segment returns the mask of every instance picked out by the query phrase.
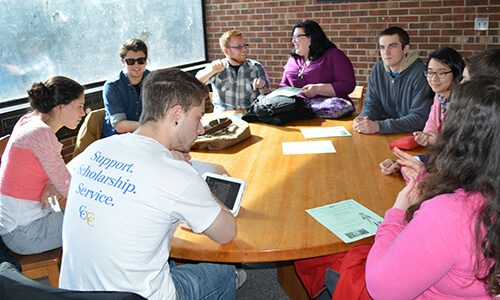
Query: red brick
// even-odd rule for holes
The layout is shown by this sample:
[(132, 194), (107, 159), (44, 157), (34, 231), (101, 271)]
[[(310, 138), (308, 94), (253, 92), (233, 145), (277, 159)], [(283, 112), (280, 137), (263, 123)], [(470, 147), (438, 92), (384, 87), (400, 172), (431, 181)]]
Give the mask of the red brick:
[[(452, 28), (452, 24), (450, 23), (445, 23), (439, 22), (437, 23), (431, 23), (431, 27), (432, 29), (445, 28)], [(453, 25), (455, 25), (454, 23)]]
[(442, 36), (459, 36), (463, 35), (464, 32), (461, 30), (442, 30), (441, 33)]
[(457, 14), (453, 14), (451, 15), (446, 15), (442, 16), (442, 22), (445, 22), (458, 21), (458, 22), (466, 20), (464, 15)]
[[(465, 3), (466, 1), (465, 5), (470, 6), (487, 6), (496, 3), (497, 6), (499, 4), (498, 1), (498, 0), (489, 1), (487, 0), (466, 0)], [(490, 3), (491, 2), (493, 3)]]
[(375, 11), (371, 11), (370, 14), (372, 16), (386, 16), (388, 15), (388, 11), (386, 10), (373, 10)]
[(465, 1), (463, 0), (450, 0), (452, 1), (448, 0), (449, 1), (445, 0), (442, 5), (445, 6), (463, 6)]
[(379, 8), (379, 4), (376, 2), (370, 2), (366, 3), (360, 3), (359, 6), (359, 10), (371, 10)]
[(386, 26), (384, 27), (395, 26), (398, 24), (393, 24), (398, 22), (398, 17), (394, 16), (393, 17), (389, 17), (385, 16), (386, 17), (381, 17), (379, 22), (381, 23), (385, 23)]
[(463, 48), (465, 50), (474, 51), (476, 52), (485, 50), (485, 46), (484, 45), (472, 44), (466, 44), (468, 45), (464, 45)]
[(412, 8), (419, 7), (419, 3), (416, 1), (400, 1), (399, 6), (401, 8)]
[(408, 23), (411, 25), (413, 23), (418, 23), (419, 21), (419, 17), (417, 16), (404, 16), (399, 18), (399, 22), (403, 22)]
[(305, 11), (304, 7), (298, 6), (292, 6), (294, 7), (289, 7), (288, 10), (290, 12), (303, 12)]
[(351, 24), (348, 26), (349, 30), (365, 30), (367, 29), (367, 25), (365, 24)]
[(351, 16), (360, 16), (358, 17), (364, 16), (368, 16), (368, 14), (369, 16), (368, 11), (350, 11), (349, 14)]
[(441, 16), (439, 15), (428, 15), (424, 16), (421, 16), (420, 19), (421, 22), (436, 22), (441, 21)]
[(451, 38), (449, 37), (429, 37), (429, 42), (432, 43), (442, 43), (449, 44), (451, 42)]
[(389, 15), (396, 15), (400, 16), (407, 15), (409, 14), (408, 10), (404, 9), (392, 9), (390, 10), (389, 11)]
[(475, 14), (476, 10), (476, 8), (474, 7), (454, 7), (453, 10), (453, 15), (458, 15)]
[(379, 5), (379, 8), (397, 8), (399, 7), (398, 2), (383, 2), (381, 1)]
[(412, 15), (428, 15), (430, 12), (431, 11), (427, 8), (417, 8), (419, 9), (415, 8), (417, 9), (410, 9), (409, 14)]
[(369, 16), (371, 17), (360, 17), (359, 20), (360, 23), (372, 23), (377, 22), (377, 17), (373, 17)]
[(457, 29), (473, 29), (474, 27), (474, 22), (454, 22), (452, 28)]
[(477, 13), (480, 14), (490, 14), (495, 12), (496, 9), (497, 13), (500, 9), (500, 2), (498, 0), (494, 0), (497, 1), (497, 5), (495, 9), (495, 7), (488, 6), (482, 7), (477, 7)]

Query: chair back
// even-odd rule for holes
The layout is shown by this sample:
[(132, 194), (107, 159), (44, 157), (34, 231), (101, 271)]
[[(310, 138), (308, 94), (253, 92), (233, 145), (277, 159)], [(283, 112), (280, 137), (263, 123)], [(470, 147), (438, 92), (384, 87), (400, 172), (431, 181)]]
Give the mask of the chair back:
[(364, 87), (362, 86), (356, 86), (354, 90), (349, 96), (352, 100), (356, 99), (358, 103), (358, 113), (360, 113), (362, 109), (364, 97)]
[(9, 134), (0, 138), (0, 158), (1, 158), (5, 150), (10, 137), (10, 134)]
[(92, 143), (102, 137), (102, 131), (103, 123), (106, 112), (104, 108), (102, 108), (90, 112), (86, 117), (82, 125), (79, 130), (77, 137), (73, 154), (73, 158), (82, 152)]

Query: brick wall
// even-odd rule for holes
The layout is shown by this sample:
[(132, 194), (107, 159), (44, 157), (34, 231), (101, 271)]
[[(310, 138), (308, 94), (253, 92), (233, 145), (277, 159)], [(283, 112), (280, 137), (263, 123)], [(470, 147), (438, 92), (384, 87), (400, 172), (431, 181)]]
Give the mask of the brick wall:
[[(251, 47), (249, 57), (262, 62), (270, 78), (272, 87), (276, 88), (281, 79), (283, 67), (291, 50), (290, 36), (293, 25), (304, 20), (314, 20), (320, 24), (328, 36), (352, 61), (358, 85), (367, 86), (369, 73), (375, 62), (379, 61), (379, 53), (377, 49), (378, 37), (381, 31), (390, 26), (400, 26), (409, 32), (411, 40), (411, 49), (417, 52), (424, 58), (436, 49), (448, 46), (452, 47), (466, 57), (475, 52), (493, 47), (500, 48), (500, 0), (432, 0), (329, 2), (317, 2), (313, 0), (280, 1), (272, 0), (205, 0), (207, 37), (209, 42), (208, 51), (210, 60), (223, 57), (217, 40), (223, 32), (232, 29), (238, 29), (244, 32)], [(474, 21), (475, 17), (490, 17), (489, 31), (474, 31)]]
[[(223, 32), (232, 29), (238, 29), (244, 32), (251, 46), (250, 57), (263, 63), (270, 78), (272, 87), (276, 88), (281, 79), (283, 67), (291, 52), (290, 36), (293, 25), (301, 21), (310, 19), (318, 22), (332, 41), (347, 54), (353, 63), (358, 85), (366, 86), (371, 68), (379, 59), (379, 53), (377, 49), (378, 35), (384, 29), (390, 26), (401, 26), (409, 32), (411, 39), (411, 48), (425, 58), (433, 50), (447, 46), (453, 47), (466, 57), (474, 52), (493, 47), (500, 48), (500, 0), (433, 0), (326, 2), (317, 3), (316, 0), (263, 0), (205, 0), (206, 26), (208, 42), (208, 52), (210, 60), (223, 57), (217, 40)], [(69, 137), (60, 141), (64, 144), (62, 155), (67, 162), (71, 159), (76, 137)], [(474, 21), (476, 17), (490, 17), (489, 31), (474, 31)]]
[(63, 145), (62, 151), (61, 153), (66, 164), (67, 163), (73, 158), (73, 153), (75, 146), (76, 140), (76, 136), (72, 136), (60, 140), (60, 141)]

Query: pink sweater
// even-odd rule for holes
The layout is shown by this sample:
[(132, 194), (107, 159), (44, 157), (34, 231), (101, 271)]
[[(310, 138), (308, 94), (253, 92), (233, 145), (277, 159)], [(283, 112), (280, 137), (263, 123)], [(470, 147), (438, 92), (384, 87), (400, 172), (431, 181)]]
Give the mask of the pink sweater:
[(484, 199), (480, 194), (468, 195), (464, 190), (460, 189), (451, 194), (443, 194), (423, 203), (420, 209), (416, 212), (412, 221), (407, 224), (404, 220), (405, 211), (392, 208), (387, 211), (383, 222), (379, 227), (374, 244), (368, 256), (366, 266), (366, 281), (368, 292), (375, 299), (492, 299), (487, 293), (485, 286), (482, 282), (475, 280), (475, 239), (474, 228), (476, 220), (474, 213)]
[(438, 133), (442, 122), (441, 123), (440, 117), (441, 119), (441, 103), (437, 93), (436, 93), (434, 98), (434, 102), (431, 108), (428, 119), (423, 130), (423, 131), (427, 133), (430, 132)]
[(52, 129), (42, 121), (37, 115), (31, 114), (22, 117), (15, 126), (2, 158), (0, 169), (0, 234), (8, 233), (18, 226), (23, 226), (47, 214), (49, 210), (41, 210), (41, 193), (45, 185), (49, 180), (58, 189), (63, 196), (67, 197), (71, 177), (61, 156), (62, 145), (57, 139)]

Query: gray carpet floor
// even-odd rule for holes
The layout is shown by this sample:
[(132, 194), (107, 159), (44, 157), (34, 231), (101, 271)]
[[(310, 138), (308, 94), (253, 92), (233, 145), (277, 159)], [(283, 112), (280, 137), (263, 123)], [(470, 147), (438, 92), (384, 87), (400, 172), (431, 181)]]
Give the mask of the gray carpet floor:
[[(242, 264), (243, 269), (245, 269), (248, 276), (246, 281), (237, 292), (237, 300), (258, 300), (262, 299), (271, 300), (290, 300), (288, 296), (278, 283), (277, 278), (276, 263), (251, 263), (249, 264)], [(43, 284), (50, 285), (48, 277), (44, 277), (35, 280)]]
[(243, 269), (245, 269), (248, 275), (247, 280), (237, 291), (237, 299), (240, 300), (270, 299), (277, 300), (290, 300), (288, 296), (278, 283), (277, 278), (276, 263), (253, 263), (249, 264), (242, 264)]

